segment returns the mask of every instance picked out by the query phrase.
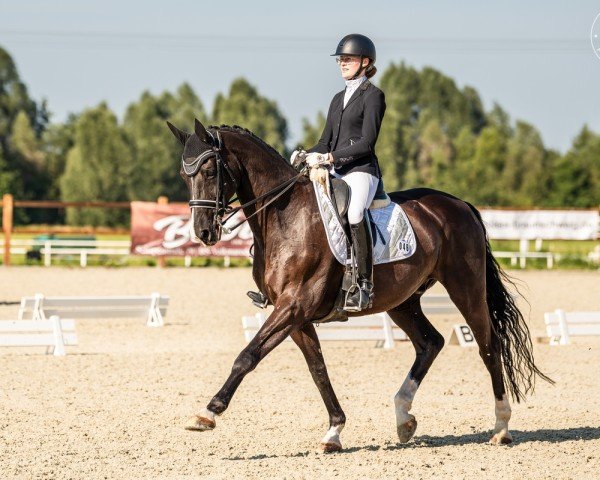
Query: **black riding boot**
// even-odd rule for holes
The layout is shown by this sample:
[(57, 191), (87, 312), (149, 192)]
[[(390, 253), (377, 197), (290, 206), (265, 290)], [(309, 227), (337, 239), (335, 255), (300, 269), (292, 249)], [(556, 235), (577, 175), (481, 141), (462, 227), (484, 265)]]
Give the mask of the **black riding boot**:
[(365, 309), (370, 308), (372, 303), (373, 277), (373, 267), (372, 238), (368, 215), (365, 213), (363, 221), (356, 225), (350, 225), (353, 246), (358, 273), (358, 284), (359, 288), (351, 291), (347, 297), (345, 308), (348, 311), (359, 311)]

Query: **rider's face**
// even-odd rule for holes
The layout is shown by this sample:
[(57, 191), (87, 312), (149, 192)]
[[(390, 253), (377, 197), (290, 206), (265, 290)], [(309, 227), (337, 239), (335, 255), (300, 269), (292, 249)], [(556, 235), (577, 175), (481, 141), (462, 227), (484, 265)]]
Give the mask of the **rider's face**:
[[(336, 60), (339, 64), (342, 77), (346, 80), (351, 79), (357, 72), (361, 68), (359, 56), (343, 55), (336, 58)], [(362, 67), (366, 67), (368, 63), (368, 59), (363, 58)]]

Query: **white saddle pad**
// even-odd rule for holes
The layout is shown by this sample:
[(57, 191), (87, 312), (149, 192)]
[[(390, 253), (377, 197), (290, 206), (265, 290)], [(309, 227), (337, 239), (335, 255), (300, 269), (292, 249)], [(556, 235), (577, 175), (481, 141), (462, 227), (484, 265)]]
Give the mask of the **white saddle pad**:
[[(402, 208), (392, 201), (387, 207), (370, 210), (371, 216), (378, 229), (373, 234), (373, 259), (375, 264), (389, 263), (410, 257), (416, 250), (416, 241), (413, 230), (408, 218)], [(320, 183), (313, 181), (316, 196), (331, 251), (339, 262), (344, 265), (349, 262), (345, 234), (342, 226), (337, 217), (333, 204), (325, 192), (324, 188)]]

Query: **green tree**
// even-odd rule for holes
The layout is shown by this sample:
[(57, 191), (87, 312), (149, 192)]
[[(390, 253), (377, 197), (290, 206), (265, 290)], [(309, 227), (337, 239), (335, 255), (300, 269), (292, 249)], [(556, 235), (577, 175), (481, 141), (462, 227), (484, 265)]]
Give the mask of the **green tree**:
[(14, 62), (12, 58), (7, 51), (0, 47), (0, 142), (5, 158), (9, 148), (10, 135), (15, 118), (21, 111), (25, 113), (29, 119), (31, 125), (38, 127), (38, 107), (34, 101), (29, 97), (26, 86), (21, 80)]
[(11, 193), (14, 194), (16, 189), (15, 184), (16, 183), (15, 172), (9, 169), (7, 163), (3, 157), (1, 149), (0, 152), (0, 197), (7, 193)]
[(214, 103), (212, 121), (219, 124), (239, 125), (250, 130), (282, 154), (287, 157), (288, 153), (285, 147), (285, 142), (288, 134), (286, 121), (275, 102), (261, 95), (256, 88), (243, 78), (237, 78), (232, 83), (227, 96), (220, 93), (217, 95)]
[(600, 135), (593, 133), (586, 125), (574, 139), (572, 147), (564, 156), (555, 158), (552, 172), (549, 204), (553, 206), (590, 207), (597, 207), (600, 203)]
[[(43, 168), (43, 157), (39, 149), (39, 139), (48, 121), (48, 115), (44, 102), (38, 104), (30, 98), (26, 86), (21, 80), (14, 61), (7, 51), (0, 47), (0, 152), (4, 163), (3, 172), (12, 172), (10, 182), (4, 184), (15, 196), (28, 199), (43, 197), (47, 180), (44, 175)], [(19, 209), (14, 220), (18, 222), (27, 219)]]
[(448, 189), (449, 192), (461, 198), (467, 199), (473, 189), (469, 179), (470, 171), (475, 153), (477, 136), (468, 126), (464, 126), (460, 131), (457, 137), (453, 142), (455, 155), (454, 158), (454, 166), (449, 173), (449, 177), (448, 182), (452, 185)]
[(509, 114), (498, 104), (494, 102), (492, 109), (487, 116), (488, 124), (493, 126), (507, 138), (513, 135), (513, 131)]
[(165, 92), (159, 97), (158, 102), (161, 107), (163, 114), (168, 116), (168, 120), (175, 125), (184, 130), (191, 130), (195, 118), (199, 119), (205, 125), (209, 123), (209, 119), (206, 113), (205, 108), (201, 100), (197, 95), (189, 84), (184, 82), (177, 89), (175, 93)]
[(78, 118), (76, 114), (71, 114), (64, 123), (58, 123), (50, 124), (43, 134), (41, 144), (44, 158), (45, 168), (49, 182), (46, 198), (51, 199), (60, 199), (60, 179), (65, 171), (68, 153), (73, 147), (75, 143), (76, 125)]
[(470, 87), (459, 89), (453, 80), (433, 68), (427, 67), (420, 71), (403, 63), (390, 65), (384, 72), (381, 79), (381, 88), (385, 92), (387, 108), (377, 148), (378, 154), (387, 189), (407, 188), (425, 184), (443, 189), (453, 184), (452, 142), (465, 127), (474, 133), (479, 133), (486, 123), (486, 118), (482, 103), (476, 91)]
[(507, 148), (507, 139), (502, 132), (492, 125), (483, 129), (477, 138), (475, 144), (475, 150), (472, 159), (468, 162), (466, 172), (466, 184), (470, 189), (464, 199), (473, 203), (481, 205), (501, 205), (501, 198), (498, 186), (498, 179), (503, 169)]
[(514, 129), (506, 130), (513, 133), (507, 144), (507, 151), (502, 171), (498, 180), (498, 187), (500, 200), (503, 205), (530, 206), (541, 204), (547, 194), (549, 178), (549, 171), (547, 163), (548, 156), (539, 133), (532, 125), (522, 121), (517, 121)]
[[(75, 131), (75, 144), (68, 153), (65, 171), (60, 181), (62, 199), (66, 201), (128, 201), (127, 194), (128, 176), (131, 172), (130, 161), (132, 155), (123, 131), (118, 125), (116, 116), (111, 112), (106, 104), (102, 103), (97, 107), (85, 110), (76, 122)], [(107, 225), (112, 226), (125, 223), (128, 213), (121, 210), (99, 209), (73, 209), (67, 209), (67, 220), (69, 224), (86, 225)]]
[(206, 114), (202, 103), (189, 85), (184, 82), (175, 93), (165, 92), (157, 97), (148, 92), (144, 92), (138, 101), (129, 105), (125, 117), (123, 126), (132, 149), (134, 167), (129, 178), (128, 196), (133, 200), (155, 200), (162, 195), (176, 201), (182, 201), (188, 198), (187, 188), (179, 175), (179, 163), (181, 155), (181, 146), (173, 136), (165, 124), (167, 120), (183, 129), (191, 130), (195, 117), (206, 123)]
[(13, 151), (19, 154), (28, 164), (29, 168), (33, 167), (41, 171), (44, 167), (44, 158), (40, 146), (40, 141), (37, 137), (30, 120), (26, 113), (21, 109), (17, 114), (12, 125), (11, 138), (11, 144)]
[(442, 190), (448, 190), (452, 185), (450, 174), (453, 164), (454, 149), (450, 138), (442, 128), (438, 120), (432, 120), (424, 127), (423, 132), (419, 139), (419, 152), (417, 158), (417, 163), (419, 171), (422, 185)]

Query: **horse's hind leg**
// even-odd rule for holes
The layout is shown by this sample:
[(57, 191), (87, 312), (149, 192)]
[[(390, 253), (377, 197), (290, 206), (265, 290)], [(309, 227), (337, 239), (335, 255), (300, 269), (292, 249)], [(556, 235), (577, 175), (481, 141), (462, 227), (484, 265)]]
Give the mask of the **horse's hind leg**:
[(409, 414), (415, 394), (420, 384), (427, 373), (434, 360), (443, 347), (444, 343), (444, 338), (433, 326), (425, 316), (420, 306), (420, 295), (415, 295), (394, 309), (387, 312), (394, 322), (405, 331), (413, 344), (416, 352), (416, 358), (404, 382), (394, 398), (398, 438), (400, 442), (408, 442), (415, 433), (417, 423), (414, 416)]
[[(479, 353), (491, 377), (495, 402), (495, 409), (496, 423), (490, 442), (494, 444), (507, 444), (512, 442), (512, 437), (507, 427), (511, 416), (511, 410), (506, 393), (503, 376), (501, 352), (498, 337), (493, 333), (491, 320), (486, 299), (486, 293), (485, 270), (480, 268), (479, 273), (465, 273), (461, 276), (449, 275), (447, 279), (441, 281), (447, 290), (451, 299), (464, 317), (472, 332), (479, 348)], [(463, 267), (463, 272), (470, 271)]]
[(332, 387), (322, 353), (320, 347), (320, 343), (313, 324), (308, 322), (301, 330), (291, 333), (291, 336), (302, 352), (305, 358), (312, 377), (319, 391), (327, 409), (329, 416), (329, 429), (324, 437), (321, 441), (321, 446), (324, 452), (333, 452), (340, 451), (342, 447), (339, 436), (345, 424), (346, 418)]

